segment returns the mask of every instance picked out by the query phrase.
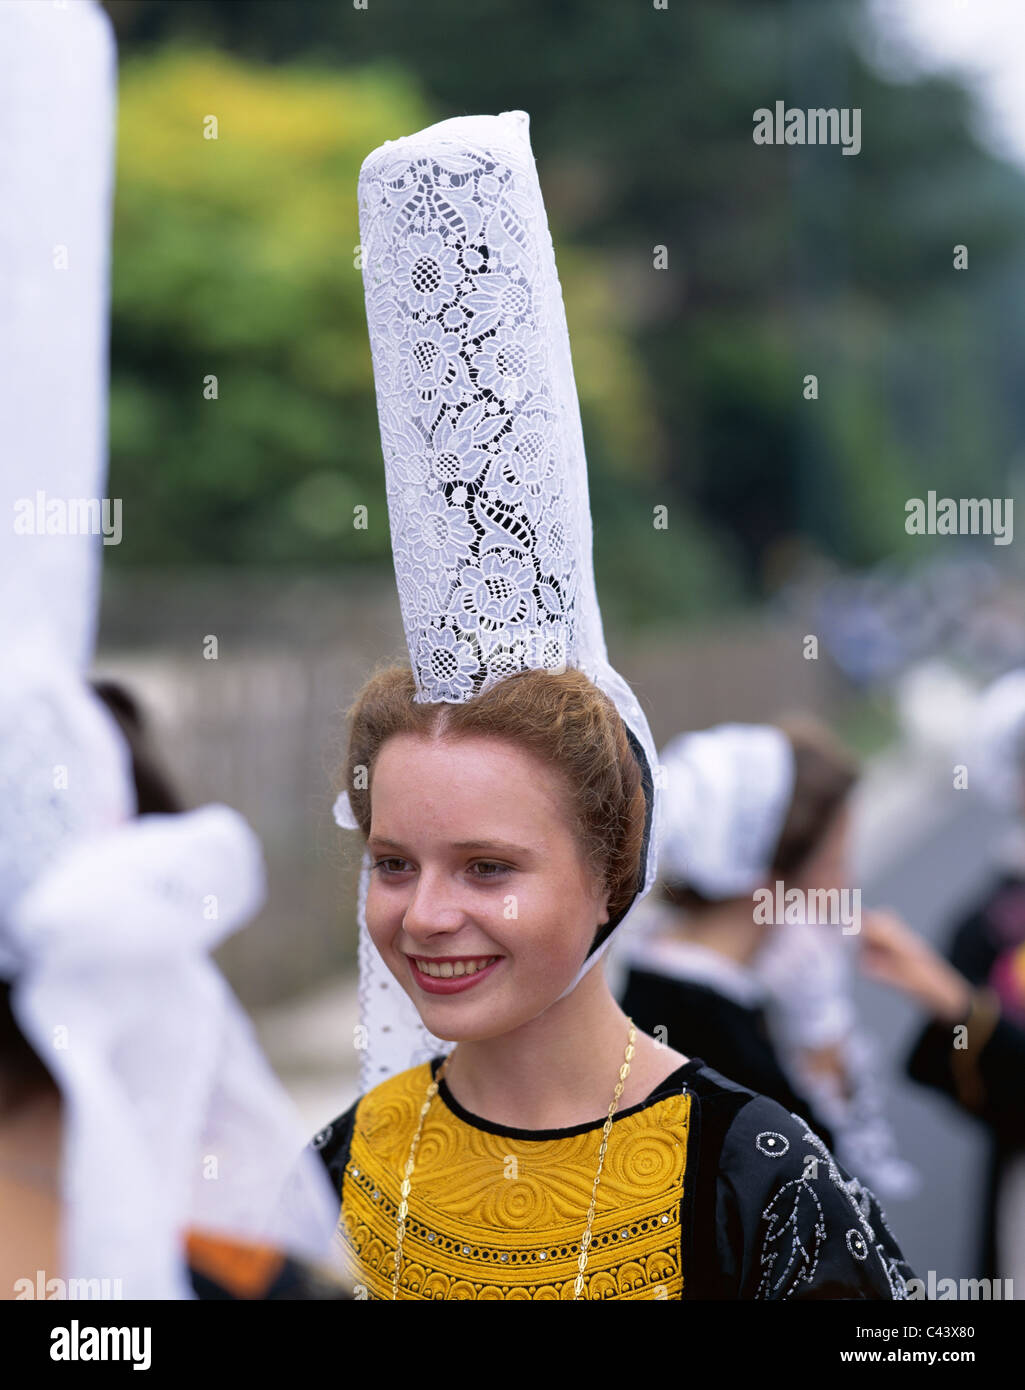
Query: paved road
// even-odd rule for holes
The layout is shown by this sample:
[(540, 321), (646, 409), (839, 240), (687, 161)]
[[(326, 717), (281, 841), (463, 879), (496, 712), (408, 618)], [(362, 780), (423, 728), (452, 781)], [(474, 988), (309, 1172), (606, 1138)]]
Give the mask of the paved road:
[[(921, 1192), (912, 1199), (883, 1203), (890, 1223), (912, 1266), (923, 1278), (931, 1268), (941, 1277), (978, 1277), (976, 1262), (985, 1147), (982, 1129), (941, 1097), (907, 1079), (902, 1068), (922, 1024), (921, 1013), (890, 990), (859, 979), (855, 995), (863, 1023), (889, 1065), (891, 1089), (889, 1111), (898, 1137), (900, 1153), (919, 1168), (924, 1181)], [(898, 861), (865, 882), (864, 905), (891, 906), (912, 926), (945, 951), (954, 926), (988, 879), (988, 850), (1001, 824), (966, 796), (963, 801), (952, 799), (950, 814), (938, 825), (931, 826), (925, 841), (902, 853)]]

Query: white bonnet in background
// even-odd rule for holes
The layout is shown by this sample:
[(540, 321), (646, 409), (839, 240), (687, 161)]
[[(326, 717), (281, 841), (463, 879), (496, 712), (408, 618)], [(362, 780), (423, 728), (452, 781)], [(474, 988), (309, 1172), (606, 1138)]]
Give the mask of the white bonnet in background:
[(767, 879), (793, 794), (795, 774), (793, 748), (784, 731), (771, 725), (724, 724), (701, 732), (681, 734), (666, 746), (661, 755), (664, 779), (663, 833), (659, 864), (663, 880), (689, 886), (708, 899), (717, 900), (746, 894)]

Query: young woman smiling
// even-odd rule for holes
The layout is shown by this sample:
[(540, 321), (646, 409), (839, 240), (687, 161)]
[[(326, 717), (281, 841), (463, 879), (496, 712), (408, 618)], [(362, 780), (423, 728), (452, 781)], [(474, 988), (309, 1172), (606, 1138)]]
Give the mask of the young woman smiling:
[(910, 1272), (872, 1196), (838, 1167), (818, 1137), (786, 1110), (636, 1030), (611, 995), (601, 964), (584, 968), (633, 902), (641, 877), (650, 789), (616, 705), (579, 670), (517, 672), (466, 703), (418, 703), (412, 671), (395, 666), (372, 677), (352, 708), (347, 768), (359, 772), (349, 801), (372, 858), (365, 920), (374, 945), (433, 1036), (454, 1042), (454, 1050), (378, 1084), (313, 1139), (341, 1199), (339, 1233), (354, 1262), (354, 1279), (371, 1297), (417, 1299), (900, 1298)]

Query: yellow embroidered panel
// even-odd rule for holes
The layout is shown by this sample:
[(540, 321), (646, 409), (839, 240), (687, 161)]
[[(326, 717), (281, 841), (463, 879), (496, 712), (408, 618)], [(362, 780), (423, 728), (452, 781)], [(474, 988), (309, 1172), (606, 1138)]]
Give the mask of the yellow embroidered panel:
[[(487, 1133), (455, 1117), (438, 1095), (431, 1104), (419, 1146), (406, 1226), (399, 1297), (405, 1299), (572, 1300), (578, 1258), (598, 1159), (602, 1127), (562, 1139), (525, 1140)], [(613, 1121), (598, 1193), (583, 1295), (587, 1299), (681, 1299), (680, 1216), (691, 1096), (679, 1093)], [(379, 1085), (359, 1103), (345, 1176), (338, 1236), (351, 1261), (353, 1282), (365, 1285), (369, 1297), (390, 1299), (401, 1176), (431, 1073), (426, 1063)]]

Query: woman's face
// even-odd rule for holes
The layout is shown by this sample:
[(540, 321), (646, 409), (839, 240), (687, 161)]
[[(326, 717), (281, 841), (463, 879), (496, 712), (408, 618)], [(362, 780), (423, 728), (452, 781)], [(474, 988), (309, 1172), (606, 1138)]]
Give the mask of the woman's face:
[(388, 739), (379, 753), (371, 780), (372, 820), (368, 846), (373, 866), (366, 905), (367, 929), (385, 961), (410, 996), (428, 1029), (442, 1039), (459, 1041), (501, 1036), (532, 1020), (558, 999), (582, 965), (599, 924), (608, 920), (607, 894), (596, 885), (569, 827), (569, 794), (561, 775), (509, 740), (478, 735), (438, 740), (403, 733)]

